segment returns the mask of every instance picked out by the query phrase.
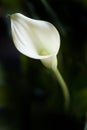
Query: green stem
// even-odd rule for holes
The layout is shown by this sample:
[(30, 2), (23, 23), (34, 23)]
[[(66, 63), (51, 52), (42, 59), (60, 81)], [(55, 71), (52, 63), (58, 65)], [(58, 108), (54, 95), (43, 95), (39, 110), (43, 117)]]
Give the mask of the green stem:
[(63, 93), (65, 101), (64, 103), (66, 110), (68, 110), (70, 101), (70, 97), (68, 88), (62, 76), (57, 68), (52, 70), (54, 71), (54, 72), (56, 76), (58, 81), (61, 86)]

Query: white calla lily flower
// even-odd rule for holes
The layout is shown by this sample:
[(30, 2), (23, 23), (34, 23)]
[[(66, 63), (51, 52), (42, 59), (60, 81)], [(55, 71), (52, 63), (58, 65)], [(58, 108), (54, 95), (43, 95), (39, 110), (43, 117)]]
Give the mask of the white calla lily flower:
[(31, 58), (42, 60), (40, 61), (48, 68), (52, 69), (54, 72), (62, 88), (64, 94), (65, 102), (65, 107), (67, 108), (69, 104), (69, 94), (67, 86), (60, 73), (58, 69), (57, 68), (57, 55), (59, 51), (60, 45), (60, 38), (59, 33), (55, 27), (50, 23), (45, 21), (37, 20), (32, 19), (25, 16), (19, 13), (15, 13), (15, 14), (10, 15), (11, 23), (11, 28), (13, 41), (17, 49), (23, 54)]
[(14, 43), (17, 49), (23, 54), (29, 57), (36, 59), (40, 59), (45, 66), (49, 68), (52, 68), (53, 66), (57, 66), (57, 63), (56, 56), (59, 50), (60, 46), (60, 38), (59, 34), (57, 30), (51, 23), (43, 21), (38, 20), (34, 20), (27, 17), (19, 13), (15, 13), (10, 16), (11, 18), (11, 23), (12, 35)]

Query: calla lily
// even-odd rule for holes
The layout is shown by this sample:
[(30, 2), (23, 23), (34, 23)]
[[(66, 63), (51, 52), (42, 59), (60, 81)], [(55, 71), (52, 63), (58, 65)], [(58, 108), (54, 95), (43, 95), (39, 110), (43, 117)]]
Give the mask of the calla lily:
[(13, 40), (16, 47), (21, 53), (29, 57), (36, 59), (40, 59), (45, 66), (49, 68), (51, 68), (55, 66), (57, 66), (57, 61), (56, 56), (59, 50), (60, 44), (60, 38), (59, 34), (57, 30), (51, 23), (43, 21), (38, 20), (34, 20), (27, 17), (19, 13), (15, 13), (10, 16), (11, 20), (11, 24), (12, 34)]
[(54, 72), (62, 88), (64, 94), (65, 100), (65, 106), (67, 107), (69, 103), (69, 93), (67, 87), (67, 86), (60, 73), (58, 69), (57, 68), (57, 56), (60, 46), (60, 38), (59, 33), (55, 27), (50, 23), (45, 21), (37, 20), (32, 19), (25, 16), (19, 13), (15, 13), (15, 14), (10, 15), (11, 21), (11, 25), (12, 37), (15, 45), (18, 50), (23, 54), (31, 58), (42, 60), (40, 61), (48, 68), (52, 69)]

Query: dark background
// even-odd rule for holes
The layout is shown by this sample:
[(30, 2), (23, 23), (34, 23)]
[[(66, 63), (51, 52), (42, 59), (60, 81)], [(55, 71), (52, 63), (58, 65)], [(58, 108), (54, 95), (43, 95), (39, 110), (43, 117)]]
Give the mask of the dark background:
[[(87, 104), (87, 1), (85, 0), (25, 0), (14, 0), (16, 1), (8, 0), (1, 0), (0, 3), (0, 130), (4, 129), (5, 130), (24, 130), (28, 129), (37, 130), (35, 129), (42, 130), (60, 130), (64, 129), (75, 130), (83, 130), (86, 118)], [(60, 51), (58, 55), (58, 65), (59, 69), (65, 80), (68, 86), (70, 93), (71, 100), (70, 101), (70, 106), (68, 112), (65, 111), (64, 106), (64, 101), (62, 92), (60, 86), (52, 72), (43, 66), (40, 61), (28, 58), (17, 51), (13, 43), (11, 35), (10, 18), (9, 20), (8, 14), (16, 13), (18, 12), (22, 13), (27, 16), (36, 19), (45, 20), (50, 22), (55, 25), (58, 30), (60, 34), (61, 40), (61, 44)]]

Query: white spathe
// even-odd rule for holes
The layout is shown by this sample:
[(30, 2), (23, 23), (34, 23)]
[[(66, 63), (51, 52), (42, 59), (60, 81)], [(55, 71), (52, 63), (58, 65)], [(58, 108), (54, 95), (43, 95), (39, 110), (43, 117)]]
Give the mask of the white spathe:
[(37, 20), (32, 19), (25, 16), (19, 13), (15, 13), (15, 14), (10, 15), (11, 21), (11, 28), (13, 41), (17, 49), (23, 54), (31, 58), (37, 59), (41, 60), (44, 65), (49, 68), (52, 68), (57, 66), (57, 60), (56, 56), (59, 50), (60, 46), (60, 37), (58, 32), (56, 28), (50, 23), (45, 21)]

